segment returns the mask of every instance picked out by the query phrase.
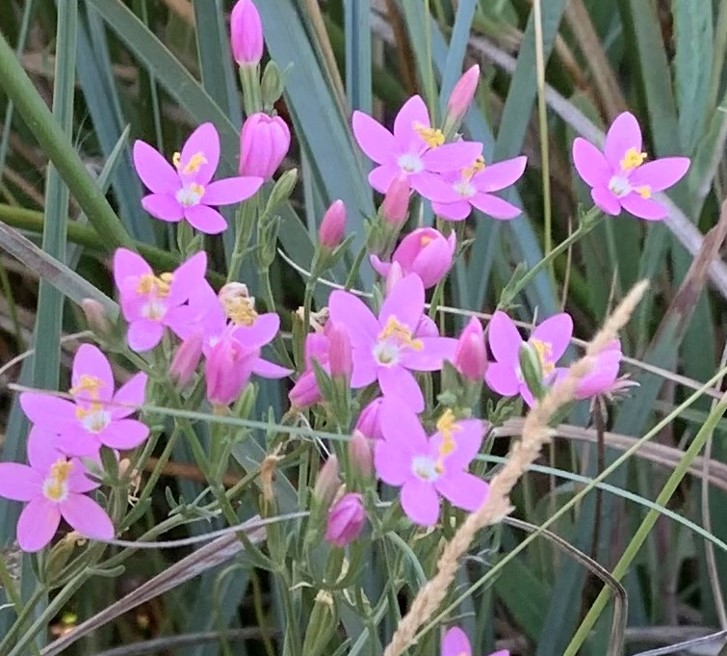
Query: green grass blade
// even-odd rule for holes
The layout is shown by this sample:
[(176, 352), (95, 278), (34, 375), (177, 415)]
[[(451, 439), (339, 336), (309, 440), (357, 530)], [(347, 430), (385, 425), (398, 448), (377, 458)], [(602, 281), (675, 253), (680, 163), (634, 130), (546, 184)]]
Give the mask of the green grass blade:
[(346, 91), (352, 109), (370, 113), (372, 108), (372, 75), (371, 28), (370, 24), (371, 4), (370, 0), (360, 0), (356, 2), (348, 2), (344, 4)]
[(444, 68), (440, 71), (441, 79), (439, 104), (443, 116), (447, 101), (457, 81), (461, 75), (472, 23), (477, 5), (477, 0), (463, 0), (458, 3), (456, 16), (451, 35)]

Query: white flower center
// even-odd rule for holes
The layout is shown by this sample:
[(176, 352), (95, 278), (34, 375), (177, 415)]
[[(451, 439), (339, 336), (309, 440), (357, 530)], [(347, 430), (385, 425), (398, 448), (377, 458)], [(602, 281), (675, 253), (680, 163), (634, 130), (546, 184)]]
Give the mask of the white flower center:
[(43, 483), (42, 490), (44, 495), (48, 500), (58, 503), (65, 501), (68, 496), (68, 484), (67, 482), (73, 468), (73, 463), (65, 458), (59, 458), (51, 467), (47, 477)]
[(620, 198), (629, 194), (633, 190), (627, 177), (617, 175), (613, 175), (609, 182), (609, 190)]
[(203, 186), (196, 183), (192, 183), (183, 187), (176, 192), (176, 199), (179, 204), (185, 207), (197, 206), (205, 192), (205, 188)]
[(111, 422), (111, 417), (109, 412), (105, 410), (101, 404), (97, 403), (93, 403), (87, 408), (79, 406), (76, 409), (76, 416), (86, 431), (97, 434), (103, 431)]
[(377, 342), (373, 349), (373, 354), (376, 361), (380, 366), (389, 367), (398, 364), (400, 356), (400, 349), (398, 345), (388, 340)]
[(412, 460), (411, 470), (414, 475), (421, 480), (427, 482), (434, 482), (441, 476), (441, 466), (434, 460), (427, 456), (415, 456)]
[(418, 173), (423, 170), (424, 166), (420, 157), (413, 154), (407, 153), (400, 156), (397, 160), (397, 164), (405, 173), (412, 174)]
[(160, 321), (165, 316), (167, 309), (166, 304), (162, 301), (153, 299), (143, 305), (141, 313), (144, 318), (154, 321)]
[(470, 198), (475, 195), (477, 191), (475, 187), (467, 180), (460, 180), (453, 184), (454, 190), (463, 198)]

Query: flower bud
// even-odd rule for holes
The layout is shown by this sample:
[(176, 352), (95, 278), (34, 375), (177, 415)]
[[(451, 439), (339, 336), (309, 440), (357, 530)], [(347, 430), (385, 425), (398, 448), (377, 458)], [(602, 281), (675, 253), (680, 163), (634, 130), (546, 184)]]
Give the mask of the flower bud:
[(289, 150), (291, 138), (288, 126), (279, 116), (271, 117), (264, 113), (256, 113), (249, 116), (245, 121), (242, 128), (240, 146), (241, 150), (239, 171), (240, 175), (261, 177), (265, 180), (270, 180)]
[(380, 412), (381, 405), (383, 401), (383, 397), (377, 397), (362, 409), (355, 427), (356, 430), (361, 432), (366, 437), (370, 439), (382, 439), (383, 435), (381, 427)]
[(349, 379), (353, 368), (352, 359), (352, 350), (350, 338), (347, 330), (344, 325), (337, 323), (331, 323), (327, 331), (329, 342), (329, 351), (328, 360), (331, 378), (342, 378)]
[(288, 395), (289, 400), (292, 406), (296, 408), (303, 409), (316, 404), (322, 400), (322, 395), (313, 370), (310, 370), (305, 372), (300, 376), (291, 389)]
[(327, 508), (333, 500), (341, 484), (339, 476), (339, 466), (337, 457), (331, 454), (319, 472), (314, 489), (313, 494), (314, 498), (323, 506)]
[(409, 203), (410, 188), (408, 177), (404, 175), (400, 175), (392, 181), (385, 195), (380, 209), (380, 213), (384, 221), (393, 226), (399, 227), (406, 221)]
[(264, 108), (272, 108), (282, 95), (284, 90), (285, 82), (285, 76), (275, 61), (270, 60), (266, 65), (262, 75), (261, 86), (261, 93)]
[(519, 349), (519, 363), (523, 378), (533, 396), (537, 399), (541, 399), (545, 392), (543, 367), (542, 362), (538, 354), (531, 345), (524, 341)]
[(346, 217), (346, 209), (343, 201), (339, 199), (333, 202), (324, 215), (319, 228), (319, 239), (322, 246), (330, 250), (334, 249), (342, 243), (344, 238)]
[(356, 493), (347, 493), (331, 508), (329, 513), (325, 537), (328, 542), (338, 547), (344, 547), (359, 537), (366, 519), (361, 495)]
[(455, 352), (453, 363), (463, 377), (474, 382), (483, 382), (487, 364), (487, 358), (484, 340), (484, 333), (481, 323), (476, 317), (472, 317), (459, 338)]
[(280, 175), (273, 188), (268, 199), (265, 210), (265, 216), (272, 216), (278, 206), (284, 202), (288, 201), (297, 183), (298, 175), (298, 170), (294, 168), (286, 171)]
[(234, 59), (239, 66), (256, 66), (262, 58), (264, 41), (262, 22), (258, 10), (252, 0), (238, 0), (231, 13), (230, 30), (231, 42)]
[[(390, 294), (393, 289), (400, 280), (405, 276), (401, 266), (398, 262), (392, 262), (386, 275), (386, 280), (385, 289), (386, 295)], [(383, 264), (376, 255), (372, 255), (372, 266), (377, 270), (373, 263), (373, 257), (377, 260), (379, 264)]]
[(195, 371), (202, 354), (203, 338), (202, 332), (197, 331), (181, 343), (176, 352), (170, 366), (170, 376), (175, 383), (180, 389), (187, 385)]
[(453, 231), (449, 238), (445, 238), (440, 232), (433, 228), (421, 228), (413, 231), (404, 238), (394, 252), (391, 262), (382, 262), (377, 255), (370, 255), (371, 266), (382, 276), (387, 277), (393, 262), (397, 262), (401, 267), (404, 276), (414, 273), (420, 277), (426, 289), (433, 287), (444, 278), (452, 265), (456, 244), (456, 236)]
[(259, 349), (246, 349), (237, 341), (233, 339), (228, 335), (224, 336), (212, 347), (206, 357), (205, 368), (205, 376), (207, 388), (207, 397), (212, 406), (225, 407), (236, 401), (251, 376), (253, 367), (259, 356)]
[(108, 336), (112, 331), (112, 327), (106, 315), (106, 313), (100, 302), (90, 298), (86, 298), (81, 301), (81, 306), (87, 321), (89, 327), (97, 336), (101, 337)]
[(574, 398), (581, 399), (590, 398), (602, 394), (609, 394), (615, 387), (618, 375), (622, 354), (619, 340), (614, 340), (593, 357), (593, 365), (591, 371), (579, 381), (574, 394)]
[(351, 465), (360, 473), (362, 477), (367, 479), (371, 477), (373, 473), (373, 453), (371, 444), (369, 440), (363, 433), (355, 429), (353, 435), (348, 444), (348, 454)]
[(461, 77), (456, 84), (449, 98), (447, 106), (447, 115), (449, 120), (458, 123), (462, 120), (473, 100), (479, 80), (480, 74), (480, 69), (478, 65), (472, 65)]

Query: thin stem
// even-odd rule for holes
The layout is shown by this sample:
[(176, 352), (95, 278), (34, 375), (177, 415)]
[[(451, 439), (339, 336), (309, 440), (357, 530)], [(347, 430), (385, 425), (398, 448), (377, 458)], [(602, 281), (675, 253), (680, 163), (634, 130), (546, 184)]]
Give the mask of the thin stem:
[[(10, 646), (11, 642), (20, 629), (25, 623), (37, 604), (38, 604), (47, 592), (44, 586), (38, 585), (35, 590), (18, 615), (16, 620), (5, 635), (0, 643), (0, 654), (5, 654)], [(18, 606), (21, 604), (20, 600), (17, 600)], [(12, 589), (8, 586), (6, 590)], [(3, 580), (3, 585), (7, 585)], [(14, 599), (13, 603), (16, 603)]]

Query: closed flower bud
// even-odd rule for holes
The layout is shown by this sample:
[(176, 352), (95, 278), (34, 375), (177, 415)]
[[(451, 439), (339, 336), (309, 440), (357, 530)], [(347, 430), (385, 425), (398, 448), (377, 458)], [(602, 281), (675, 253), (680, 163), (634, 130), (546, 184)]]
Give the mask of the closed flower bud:
[(404, 175), (399, 175), (390, 185), (384, 197), (380, 210), (383, 220), (395, 227), (399, 227), (406, 221), (409, 203), (410, 188), (408, 177)]
[(329, 322), (327, 329), (327, 334), (329, 341), (329, 350), (328, 361), (331, 378), (350, 378), (353, 366), (352, 361), (352, 348), (350, 338), (345, 326), (339, 323), (333, 323)]
[(373, 472), (373, 455), (372, 446), (369, 439), (363, 433), (355, 429), (353, 435), (348, 444), (348, 454), (351, 465), (365, 478), (371, 477)]
[(112, 327), (100, 302), (90, 298), (82, 299), (81, 306), (86, 318), (89, 327), (97, 336), (102, 337), (107, 336), (111, 333)]
[(333, 202), (324, 215), (319, 230), (319, 239), (322, 246), (332, 251), (343, 242), (345, 232), (346, 210), (343, 201), (339, 199)]
[(480, 69), (478, 65), (472, 65), (461, 77), (456, 84), (450, 96), (447, 106), (447, 113), (448, 119), (458, 123), (461, 121), (473, 101), (480, 75)]
[(265, 180), (270, 180), (289, 150), (291, 138), (288, 126), (279, 116), (272, 117), (264, 113), (255, 113), (248, 117), (243, 124), (241, 135), (240, 175), (261, 177)]
[(381, 261), (377, 255), (370, 255), (371, 266), (381, 275), (387, 277), (394, 261), (400, 265), (404, 276), (414, 273), (420, 277), (426, 289), (433, 287), (444, 278), (452, 265), (456, 244), (456, 237), (453, 231), (448, 239), (434, 228), (421, 228), (413, 231), (404, 238), (394, 252), (391, 262)]
[(366, 516), (361, 495), (356, 493), (347, 493), (330, 509), (325, 537), (328, 542), (337, 547), (344, 547), (359, 537), (365, 522)]
[(251, 376), (253, 367), (259, 356), (259, 349), (246, 349), (238, 342), (227, 335), (225, 335), (212, 347), (206, 357), (205, 368), (205, 375), (208, 401), (215, 407), (226, 407), (238, 399), (239, 395)]
[(322, 506), (327, 507), (331, 504), (341, 484), (339, 476), (339, 466), (337, 457), (331, 454), (319, 472), (316, 481), (313, 494), (314, 497)]
[(176, 352), (170, 366), (170, 376), (177, 386), (181, 388), (185, 387), (190, 380), (196, 369), (202, 354), (203, 336), (201, 332), (196, 332), (181, 343)]
[(252, 0), (238, 0), (231, 13), (230, 32), (232, 49), (234, 58), (239, 66), (256, 66), (262, 58), (264, 41), (262, 22), (258, 10)]
[(310, 370), (305, 372), (300, 376), (291, 389), (288, 395), (289, 400), (292, 406), (299, 409), (303, 409), (316, 404), (322, 400), (322, 395), (317, 382), (314, 371)]
[[(386, 295), (388, 295), (400, 280), (405, 276), (401, 266), (398, 262), (392, 262), (386, 274), (386, 282), (385, 287)], [(370, 256), (373, 258), (375, 257), (380, 264), (381, 262), (377, 256)]]
[(355, 427), (356, 430), (361, 432), (366, 437), (370, 439), (382, 439), (383, 435), (381, 429), (380, 410), (383, 397), (377, 397), (362, 409)]
[(483, 382), (487, 364), (487, 358), (484, 340), (484, 333), (481, 323), (476, 317), (472, 317), (459, 338), (456, 349), (453, 362), (456, 368), (463, 377), (474, 382)]

